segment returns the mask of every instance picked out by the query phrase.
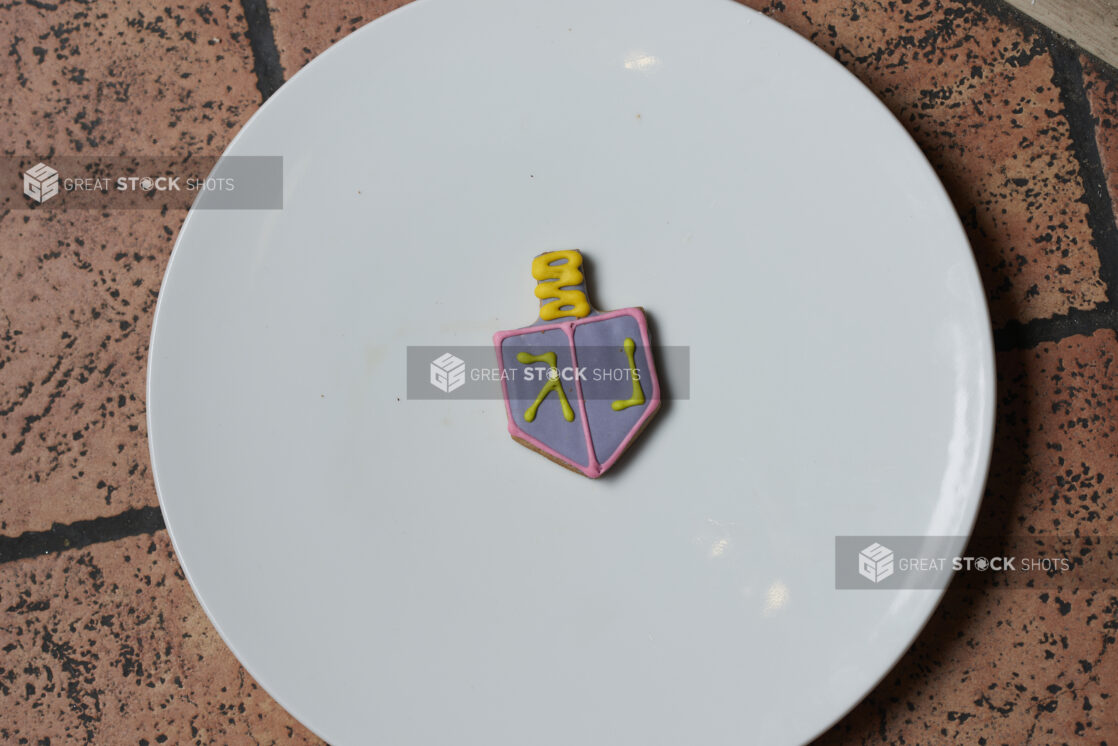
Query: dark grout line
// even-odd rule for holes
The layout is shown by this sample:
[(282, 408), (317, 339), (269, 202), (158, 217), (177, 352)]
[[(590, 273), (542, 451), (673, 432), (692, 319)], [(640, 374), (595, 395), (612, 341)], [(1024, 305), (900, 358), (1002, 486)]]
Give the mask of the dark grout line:
[(145, 507), (129, 510), (117, 515), (65, 524), (55, 523), (48, 531), (26, 532), (16, 537), (0, 536), (0, 564), (33, 557), (144, 534), (150, 534), (166, 527), (159, 507)]
[(1087, 310), (1073, 310), (1065, 315), (1036, 319), (1026, 322), (1013, 321), (993, 332), (995, 350), (1001, 351), (1031, 349), (1045, 342), (1056, 342), (1072, 336), (1082, 335), (1088, 336), (1102, 329), (1118, 330), (1118, 312), (1107, 303), (1105, 307)]
[(1118, 68), (1078, 45), (1074, 40), (1059, 34), (1039, 21), (1002, 0), (971, 0), (977, 5), (998, 19), (1021, 28), (1027, 32), (1040, 36), (1049, 50), (1059, 47), (1086, 55), (1110, 77), (1118, 80)]
[(1082, 310), (1073, 309), (1069, 314), (1023, 322), (1013, 321), (994, 331), (995, 349), (1000, 350), (1029, 349), (1045, 342), (1054, 342), (1070, 336), (1092, 334), (1101, 329), (1118, 330), (1118, 223), (1107, 185), (1106, 173), (1098, 147), (1094, 120), (1087, 97), (1080, 55), (1085, 55), (1105, 75), (1118, 81), (1118, 69), (1002, 0), (971, 0), (993, 16), (1039, 38), (1051, 58), (1053, 69), (1053, 84), (1057, 87), (1069, 130), (1072, 154), (1076, 161), (1084, 191), (1083, 201), (1088, 208), (1087, 219), (1099, 263), (1099, 276), (1106, 286), (1106, 301), (1092, 309)]
[(266, 0), (241, 0), (247, 29), (247, 34), (254, 59), (254, 71), (257, 77), (257, 86), (262, 96), (262, 101), (266, 101), (284, 82), (284, 72), (276, 43)]
[(1095, 123), (1087, 96), (1080, 55), (1086, 55), (1103, 75), (1118, 81), (1118, 69), (1083, 49), (1073, 42), (1001, 0), (974, 0), (977, 4), (1002, 21), (1015, 25), (1041, 38), (1054, 66), (1052, 83), (1057, 87), (1071, 137), (1072, 153), (1079, 167), (1079, 174), (1085, 193), (1083, 201), (1088, 207), (1087, 219), (1100, 265), (1099, 276), (1107, 286), (1107, 302), (1098, 308), (1104, 313), (1118, 306), (1118, 225), (1107, 185), (1106, 173), (1096, 139)]
[(1095, 123), (1087, 97), (1082, 66), (1077, 51), (1061, 48), (1052, 48), (1051, 54), (1054, 73), (1053, 81), (1059, 89), (1070, 131), (1072, 151), (1079, 165), (1080, 176), (1084, 189), (1084, 201), (1088, 208), (1087, 221), (1092, 234), (1099, 261), (1099, 276), (1107, 285), (1108, 307), (1118, 307), (1118, 224), (1108, 189), (1105, 169), (1098, 146)]

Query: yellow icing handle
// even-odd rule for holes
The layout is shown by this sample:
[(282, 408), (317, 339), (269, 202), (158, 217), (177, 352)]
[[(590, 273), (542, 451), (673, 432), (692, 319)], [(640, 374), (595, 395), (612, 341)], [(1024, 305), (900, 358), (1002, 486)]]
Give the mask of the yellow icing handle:
[[(562, 250), (545, 253), (535, 258), (532, 264), (532, 275), (538, 282), (535, 291), (536, 297), (543, 301), (552, 299), (541, 306), (539, 314), (541, 319), (548, 321), (565, 317), (583, 318), (590, 314), (591, 308), (585, 292), (575, 286), (583, 285), (584, 277), (581, 271), (582, 261), (581, 253), (575, 250)], [(563, 264), (552, 264), (564, 260)]]

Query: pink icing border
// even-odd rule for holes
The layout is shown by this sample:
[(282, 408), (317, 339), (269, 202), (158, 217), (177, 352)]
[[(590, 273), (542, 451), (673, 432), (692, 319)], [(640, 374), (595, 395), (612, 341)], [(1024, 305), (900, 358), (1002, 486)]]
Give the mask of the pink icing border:
[(650, 417), (658, 410), (661, 402), (658, 378), (652, 358), (647, 322), (642, 309), (631, 307), (590, 316), (581, 319), (527, 327), (514, 330), (496, 332), (493, 338), (499, 366), (503, 368), (501, 348), (505, 338), (531, 332), (539, 332), (557, 329), (563, 330), (569, 340), (573, 366), (577, 366), (577, 359), (574, 343), (574, 327), (583, 324), (598, 322), (625, 315), (632, 317), (637, 321), (650, 370), (651, 392), (648, 396), (646, 410), (630, 430), (609, 459), (602, 463), (598, 462), (594, 450), (580, 381), (576, 377), (575, 384), (588, 455), (588, 466), (577, 464), (527, 433), (517, 425), (510, 403), (507, 382), (502, 376), (501, 384), (508, 420), (508, 428), (511, 435), (530, 444), (538, 450), (592, 478), (597, 478), (607, 471), (622, 455)]

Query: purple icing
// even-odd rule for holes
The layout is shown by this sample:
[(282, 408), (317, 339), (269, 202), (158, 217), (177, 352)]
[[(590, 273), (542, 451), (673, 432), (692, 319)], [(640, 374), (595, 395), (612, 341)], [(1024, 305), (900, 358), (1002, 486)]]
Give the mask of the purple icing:
[(565, 419), (557, 392), (550, 392), (540, 406), (533, 422), (526, 422), (523, 414), (533, 404), (547, 380), (536, 371), (531, 381), (525, 375), (525, 368), (547, 371), (546, 363), (521, 364), (516, 356), (523, 351), (533, 356), (555, 351), (558, 370), (570, 370), (574, 367), (570, 350), (570, 341), (562, 329), (532, 331), (530, 327), (522, 334), (515, 334), (504, 339), (501, 345), (501, 364), (507, 375), (507, 390), (511, 413), (520, 428), (578, 465), (588, 466), (589, 458), (578, 398), (573, 381), (562, 381), (562, 385), (575, 416), (573, 422)]
[[(574, 326), (574, 338), (578, 366), (589, 371), (581, 384), (592, 441), (597, 460), (602, 463), (610, 458), (644, 413), (650, 396), (647, 356), (638, 324), (633, 316), (627, 314), (602, 321), (590, 321)], [(611, 404), (616, 400), (628, 400), (633, 394), (632, 380), (628, 377), (629, 363), (622, 346), (626, 338), (633, 339), (636, 345), (634, 359), (646, 400), (645, 404), (631, 406), (620, 411), (614, 411)], [(606, 371), (623, 375), (610, 381), (605, 374)]]

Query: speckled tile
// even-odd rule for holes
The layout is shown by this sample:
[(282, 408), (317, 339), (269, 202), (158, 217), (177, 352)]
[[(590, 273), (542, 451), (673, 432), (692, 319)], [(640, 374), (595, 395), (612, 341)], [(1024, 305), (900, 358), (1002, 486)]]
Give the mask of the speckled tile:
[(1103, 166), (1108, 182), (1108, 188), (1112, 203), (1118, 204), (1118, 73), (1111, 71), (1106, 75), (1101, 65), (1083, 56), (1080, 61), (1083, 65), (1086, 90), (1091, 109), (1092, 116), (1096, 121), (1096, 140)]
[(983, 510), (975, 532), (988, 534), (1077, 533), (1084, 535), (1118, 537), (1118, 395), (1118, 343), (1115, 330), (1099, 330), (1091, 336), (1073, 336), (1029, 350), (1001, 352), (998, 356), (998, 429)]
[[(1100, 743), (1118, 736), (1118, 707), (1112, 700), (1118, 675), (1118, 654), (1114, 650), (1118, 621), (1118, 591), (1110, 584), (1073, 582), (1053, 587), (1008, 590), (981, 584), (972, 589), (954, 585), (911, 650), (865, 701), (820, 740), (820, 744), (961, 742), (971, 744)], [(1075, 534), (1114, 538), (1118, 524), (1118, 336), (1110, 330), (1041, 345), (1038, 349), (998, 354), (999, 410), (994, 462), (976, 533), (988, 535), (1046, 533)]]
[[(0, 404), (0, 533), (11, 535), (47, 529), (50, 525), (116, 514), (127, 508), (156, 503), (148, 467), (144, 410), (146, 350), (155, 298), (172, 244), (186, 212), (142, 210), (107, 212), (15, 209), (0, 221)], [(219, 154), (260, 101), (238, 4), (156, 6), (149, 3), (110, 0), (97, 3), (12, 3), (0, 6), (0, 29), (10, 41), (7, 55), (0, 59), (5, 105), (0, 108), (0, 145), (6, 152), (38, 156), (139, 154), (180, 158)]]
[(1038, 38), (985, 12), (974, 2), (903, 2), (831, 0), (744, 0), (746, 4), (787, 25), (835, 57), (884, 101), (922, 148), (944, 182), (966, 227), (980, 265), (995, 327), (1013, 319), (1025, 321), (1092, 307), (1105, 300), (1105, 285), (1098, 277), (1098, 257), (1091, 244), (1081, 183), (1058, 90), (1053, 83), (1053, 63)]
[(5, 565), (0, 573), (0, 713), (0, 739), (5, 743), (54, 743), (243, 744), (252, 743), (300, 744), (321, 743), (271, 699), (237, 663), (206, 618), (178, 568), (165, 531), (143, 536)]
[(305, 0), (274, 0), (269, 4), (276, 43), (286, 75), (290, 77), (312, 59), (330, 46), (358, 28), (395, 9), (407, 4), (411, 0), (336, 0), (330, 3), (312, 2)]
[(129, 211), (102, 213), (72, 210), (13, 213), (0, 222), (0, 245), (20, 248), (0, 256), (0, 342), (0, 482), (0, 533), (10, 535), (49, 528), (53, 522), (68, 522), (110, 515), (156, 502), (148, 460), (144, 403), (147, 349), (154, 307), (164, 267), (185, 212)]
[(36, 155), (90, 153), (172, 156), (196, 152), (220, 153), (231, 134), (259, 103), (250, 48), (245, 38), (239, 3), (162, 5), (138, 0), (107, 0), (103, 2), (7, 3), (0, 10), (0, 36), (10, 40), (4, 62), (4, 106), (0, 108), (0, 142), (5, 150)]

